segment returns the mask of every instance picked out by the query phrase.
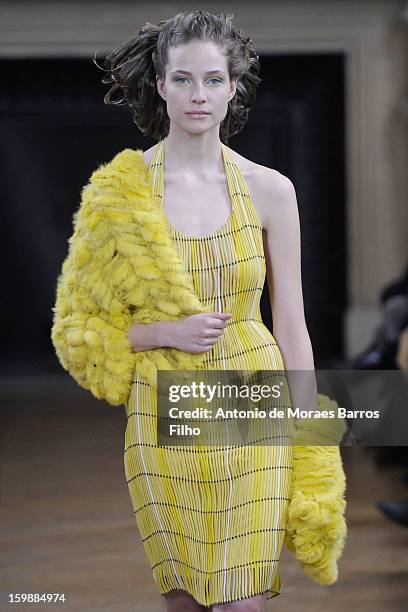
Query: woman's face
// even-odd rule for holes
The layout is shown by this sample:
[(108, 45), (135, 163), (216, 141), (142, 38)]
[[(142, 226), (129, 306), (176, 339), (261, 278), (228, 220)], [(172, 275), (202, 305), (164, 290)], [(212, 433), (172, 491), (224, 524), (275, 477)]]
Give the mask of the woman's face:
[[(214, 42), (194, 40), (176, 47), (169, 47), (168, 60), (164, 82), (157, 76), (157, 86), (159, 94), (167, 103), (167, 112), (171, 123), (177, 124), (183, 130), (193, 133), (202, 133), (220, 124), (226, 116), (229, 102), (235, 94), (236, 88), (236, 81), (230, 81), (228, 69), (228, 61), (221, 49)], [(205, 111), (207, 114), (196, 117), (190, 113), (194, 111)]]

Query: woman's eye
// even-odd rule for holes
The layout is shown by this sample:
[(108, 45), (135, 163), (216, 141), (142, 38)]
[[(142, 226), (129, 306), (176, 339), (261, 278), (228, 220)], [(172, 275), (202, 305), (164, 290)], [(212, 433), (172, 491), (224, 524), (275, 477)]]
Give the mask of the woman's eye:
[[(184, 82), (188, 80), (186, 77), (179, 77), (175, 79), (175, 82)], [(217, 78), (213, 78), (209, 79), (209, 82), (212, 81), (216, 83), (222, 83), (222, 80)]]

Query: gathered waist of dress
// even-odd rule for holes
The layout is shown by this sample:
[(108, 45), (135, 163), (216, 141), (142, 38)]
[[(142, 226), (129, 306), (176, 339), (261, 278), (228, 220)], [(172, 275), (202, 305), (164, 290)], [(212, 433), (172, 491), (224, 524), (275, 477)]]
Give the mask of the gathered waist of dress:
[(263, 321), (261, 318), (257, 318), (251, 317), (253, 318), (246, 318), (238, 319), (233, 317), (235, 316), (232, 316), (228, 321), (228, 325), (239, 324), (248, 324), (252, 322), (260, 323), (260, 324), (264, 325)]
[(276, 343), (276, 339), (274, 338), (273, 334), (265, 324), (261, 317), (257, 318), (254, 317), (250, 318), (235, 319), (232, 317), (228, 322), (228, 323), (224, 330), (224, 335), (230, 336), (231, 334), (235, 336), (235, 330), (237, 327), (244, 328), (242, 331), (245, 333), (245, 328), (251, 336), (254, 342), (254, 331), (256, 336), (268, 342)]
[(262, 319), (251, 317), (229, 322), (225, 328), (223, 333), (214, 346), (209, 359), (212, 365), (217, 364), (226, 369), (268, 370), (273, 369), (282, 369), (282, 358), (277, 341), (267, 326), (263, 323)]

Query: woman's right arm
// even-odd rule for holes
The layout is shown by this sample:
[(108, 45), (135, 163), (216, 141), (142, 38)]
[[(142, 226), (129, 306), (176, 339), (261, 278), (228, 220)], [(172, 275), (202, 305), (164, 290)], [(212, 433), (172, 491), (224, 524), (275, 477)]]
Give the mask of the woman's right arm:
[(83, 387), (90, 390), (97, 398), (104, 399), (113, 405), (125, 404), (131, 388), (136, 359), (127, 336), (133, 318), (128, 307), (120, 304), (116, 296), (118, 279), (123, 277), (121, 268), (127, 261), (117, 252), (117, 241), (111, 231), (111, 222), (94, 202), (100, 191), (89, 183), (82, 189), (81, 204), (73, 218), (74, 231), (69, 240), (69, 249), (57, 281), (56, 295), (51, 336), (56, 353), (63, 368)]
[(126, 403), (131, 389), (138, 351), (167, 346), (191, 353), (200, 353), (211, 348), (223, 330), (225, 319), (231, 315), (220, 313), (200, 313), (174, 321), (157, 321), (152, 324), (133, 325), (134, 303), (126, 299), (126, 294), (132, 294), (137, 303), (141, 298), (139, 289), (146, 281), (130, 261), (129, 255), (139, 248), (123, 230), (133, 222), (133, 209), (128, 209), (126, 200), (122, 201), (120, 193), (112, 195), (110, 188), (110, 175), (98, 169), (81, 192), (81, 205), (74, 215), (74, 231), (69, 240), (69, 250), (58, 277), (51, 338), (60, 363), (81, 386), (91, 391), (97, 398), (104, 399), (114, 406)]
[(166, 346), (170, 346), (168, 338), (171, 325), (175, 322), (171, 321), (158, 321), (148, 324), (135, 324), (130, 328), (128, 336), (133, 352), (139, 352), (159, 348)]
[(210, 350), (223, 333), (228, 321), (232, 315), (228, 313), (215, 312), (211, 313), (201, 313), (189, 316), (182, 319), (171, 321), (159, 321), (147, 324), (133, 324), (129, 331), (128, 338), (134, 352), (144, 351), (157, 348), (166, 347), (176, 348), (191, 353), (198, 353)]

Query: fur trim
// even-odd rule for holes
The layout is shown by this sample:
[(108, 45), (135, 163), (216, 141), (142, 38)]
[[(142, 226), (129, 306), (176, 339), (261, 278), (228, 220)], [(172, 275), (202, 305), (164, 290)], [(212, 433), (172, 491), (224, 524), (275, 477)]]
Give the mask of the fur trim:
[[(297, 419), (293, 453), (293, 466), (292, 489), (290, 497), (286, 527), (285, 542), (288, 549), (292, 551), (300, 562), (304, 573), (320, 584), (333, 584), (338, 578), (337, 562), (342, 553), (345, 543), (347, 529), (344, 515), (346, 508), (345, 493), (346, 481), (338, 445), (347, 428), (343, 419), (311, 419)], [(322, 394), (317, 394), (319, 410), (329, 410), (337, 407), (337, 403)]]
[(134, 353), (131, 349), (128, 333), (133, 324), (176, 319), (202, 312), (210, 312), (211, 308), (202, 305), (166, 230), (162, 214), (154, 203), (152, 195), (152, 178), (149, 166), (144, 162), (142, 150), (126, 149), (116, 155), (113, 160), (94, 171), (88, 183), (82, 190), (80, 208), (74, 215), (74, 231), (69, 241), (69, 251), (58, 280), (51, 337), (60, 363), (79, 384), (112, 405), (121, 405), (127, 402), (136, 366), (154, 388), (157, 384), (157, 369), (197, 369), (203, 364), (205, 353), (191, 354), (172, 348), (163, 348)]

